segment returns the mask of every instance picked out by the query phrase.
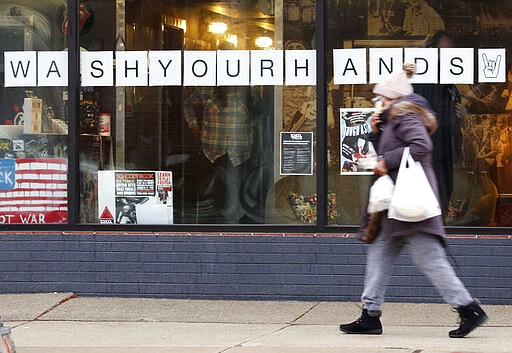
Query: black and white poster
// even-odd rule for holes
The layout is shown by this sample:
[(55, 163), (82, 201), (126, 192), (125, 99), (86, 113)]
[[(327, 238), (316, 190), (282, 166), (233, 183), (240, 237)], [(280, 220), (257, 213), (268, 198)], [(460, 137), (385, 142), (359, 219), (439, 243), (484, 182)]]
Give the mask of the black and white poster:
[(340, 126), (341, 166), (341, 175), (354, 174), (373, 174), (372, 170), (377, 160), (378, 155), (375, 148), (369, 138), (369, 134), (371, 131), (370, 123), (371, 115), (375, 112), (375, 108), (340, 108)]
[(280, 137), (280, 175), (313, 175), (313, 132), (281, 132)]

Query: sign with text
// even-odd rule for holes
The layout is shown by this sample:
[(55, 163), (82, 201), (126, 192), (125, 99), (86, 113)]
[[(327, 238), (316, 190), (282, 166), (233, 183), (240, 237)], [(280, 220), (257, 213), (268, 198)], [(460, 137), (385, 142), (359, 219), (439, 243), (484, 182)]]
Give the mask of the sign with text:
[[(363, 84), (367, 83), (366, 65), (369, 61), (370, 71), (370, 83), (380, 82), (389, 75), (402, 70), (402, 63), (415, 63), (418, 70), (411, 80), (412, 83), (470, 84), (474, 84), (475, 60), (475, 49), (469, 48), (371, 48), (369, 58), (364, 47), (355, 49), (333, 49), (334, 84)], [(505, 76), (496, 74), (498, 71), (505, 72), (506, 65), (504, 61), (506, 56), (506, 49), (478, 49), (479, 57), (477, 70), (479, 74), (479, 82), (505, 82)], [(439, 79), (436, 77), (439, 69)]]
[(81, 79), (82, 86), (113, 86), (114, 82), (114, 71), (113, 67), (114, 57), (114, 53), (110, 51), (95, 51), (93, 52), (85, 51), (81, 53)]
[(313, 175), (313, 132), (280, 132), (280, 175)]
[(373, 167), (377, 160), (377, 153), (375, 148), (369, 138), (371, 130), (370, 122), (372, 114), (375, 112), (375, 108), (340, 108), (340, 138), (341, 156), (340, 160), (341, 164), (341, 175), (356, 174), (373, 174)]
[(184, 86), (216, 86), (216, 51), (184, 51)]
[(0, 190), (10, 190), (14, 189), (15, 185), (15, 159), (0, 159)]
[(248, 86), (250, 82), (249, 70), (250, 66), (250, 52), (247, 50), (219, 50), (217, 53), (217, 86)]
[(252, 85), (283, 85), (283, 51), (279, 50), (258, 50), (256, 51), (252, 51), (250, 72)]
[(316, 85), (316, 72), (312, 71), (316, 69), (316, 50), (285, 50), (286, 63), (285, 70), (286, 85)]
[(367, 84), (367, 72), (366, 49), (362, 48), (356, 49), (334, 49), (333, 52), (334, 80), (334, 84)]
[(99, 223), (104, 224), (173, 224), (173, 201), (172, 172), (168, 171), (119, 171), (109, 170), (107, 171), (98, 171), (98, 207)]
[(67, 209), (67, 160), (59, 158), (18, 158), (16, 159), (0, 159), (0, 224), (31, 224), (66, 223), (68, 218)]
[(404, 52), (404, 63), (412, 63), (416, 65), (416, 74), (409, 79), (412, 84), (417, 83), (438, 83), (438, 48), (407, 48)]
[(391, 74), (396, 67), (402, 68), (403, 64), (403, 50), (400, 48), (369, 48), (370, 62), (370, 83), (378, 83), (382, 82), (385, 78)]
[(440, 66), (440, 84), (470, 84), (474, 83), (474, 48), (444, 48), (440, 50), (440, 62), (442, 63)]
[[(275, 85), (315, 85), (317, 78), (316, 50), (193, 50), (187, 51), (169, 50), (151, 51), (81, 51), (81, 86), (180, 86)], [(347, 49), (333, 49), (333, 84), (364, 84), (381, 82), (389, 75), (402, 69), (403, 62), (417, 64), (417, 71), (411, 83), (474, 84), (474, 72), (478, 72), (478, 82), (506, 82), (506, 50), (502, 48), (478, 49), (478, 59), (474, 60), (475, 48), (351, 48)], [(68, 51), (14, 51), (4, 53), (4, 87), (66, 86), (68, 81)]]
[(181, 66), (182, 68), (182, 52), (178, 50), (171, 50), (167, 51), (149, 51), (149, 86), (180, 86), (182, 81)]
[(148, 51), (120, 51), (116, 53), (116, 86), (148, 86)]

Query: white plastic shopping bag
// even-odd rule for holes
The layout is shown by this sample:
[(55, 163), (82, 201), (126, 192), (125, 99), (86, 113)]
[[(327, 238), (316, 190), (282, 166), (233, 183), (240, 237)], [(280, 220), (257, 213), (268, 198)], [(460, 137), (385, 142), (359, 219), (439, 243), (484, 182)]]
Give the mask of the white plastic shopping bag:
[(394, 188), (394, 184), (390, 176), (386, 174), (377, 178), (370, 188), (368, 205), (367, 209), (368, 213), (374, 213), (386, 210), (388, 209), (390, 204), (393, 193)]
[(404, 150), (396, 181), (395, 186), (388, 213), (388, 218), (409, 222), (416, 222), (441, 215), (441, 208), (434, 192), (426, 176), (421, 163), (415, 162), (410, 154), (408, 146)]

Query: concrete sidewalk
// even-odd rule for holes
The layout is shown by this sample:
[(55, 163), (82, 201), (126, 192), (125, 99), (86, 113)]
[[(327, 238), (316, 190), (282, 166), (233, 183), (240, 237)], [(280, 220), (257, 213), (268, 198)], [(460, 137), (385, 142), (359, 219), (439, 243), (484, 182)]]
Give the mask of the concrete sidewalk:
[(360, 315), (359, 303), (251, 301), (223, 301), (76, 297), (69, 293), (35, 294), (0, 295), (0, 313), (6, 325), (13, 329), (13, 337), (19, 353), (248, 353), (453, 353), (483, 353), (512, 352), (512, 306), (483, 306), (491, 319), (464, 339), (450, 339), (447, 332), (457, 326), (457, 315), (445, 304), (423, 304), (391, 303), (385, 304), (382, 320), (385, 332), (380, 336), (350, 335), (341, 333), (338, 329), (339, 323), (352, 321)]

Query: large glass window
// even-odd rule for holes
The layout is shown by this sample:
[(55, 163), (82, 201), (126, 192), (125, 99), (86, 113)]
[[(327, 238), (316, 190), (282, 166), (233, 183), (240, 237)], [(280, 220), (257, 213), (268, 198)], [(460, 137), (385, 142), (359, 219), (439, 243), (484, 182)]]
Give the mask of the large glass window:
[[(180, 1), (79, 0), (80, 98), (78, 115), (68, 112), (68, 78), (68, 24), (66, 0), (0, 0), (0, 175), (0, 224), (68, 223), (68, 185), (76, 179), (68, 179), (68, 119), (75, 119), (80, 132), (76, 139), (79, 166), (78, 184), (79, 223), (84, 224), (240, 224), (317, 225), (317, 203), (323, 203), (329, 225), (356, 226), (362, 216), (372, 175), (364, 164), (379, 154), (376, 146), (368, 142), (366, 122), (373, 109), (371, 90), (376, 79), (372, 57), (384, 56), (404, 62), (413, 48), (432, 49), (436, 58), (436, 82), (414, 83), (415, 90), (429, 99), (441, 126), (433, 137), (433, 156), (447, 226), (512, 226), (512, 75), (509, 38), (512, 32), (512, 1), (363, 0), (359, 1), (328, 0), (326, 18), (317, 18), (314, 0)], [(337, 61), (344, 50), (354, 50), (353, 64), (367, 70), (364, 81), (340, 82)], [(317, 111), (316, 59), (325, 59), (327, 75), (325, 111)], [(460, 82), (439, 82), (449, 66), (455, 73), (466, 59), (472, 63)], [(327, 166), (325, 200), (318, 199), (317, 164)], [(317, 53), (317, 23), (326, 24), (325, 53)], [(451, 50), (465, 59), (444, 66), (444, 55)], [(327, 143), (327, 154), (317, 161), (317, 145)], [(390, 70), (386, 59), (379, 65), (380, 70)], [(317, 135), (317, 120), (327, 127)]]
[[(142, 1), (104, 1), (83, 1), (80, 6), (81, 24), (80, 38), (82, 75), (79, 150), (81, 183), (80, 218), (81, 223), (141, 224), (316, 224), (316, 181), (314, 175), (314, 145), (316, 141), (316, 54), (314, 50), (315, 6), (314, 1), (188, 1), (172, 2), (160, 0)], [(284, 61), (293, 63), (295, 69), (286, 73)]]
[(0, 224), (22, 224), (67, 223), (68, 218), (67, 187), (67, 130), (68, 114), (66, 109), (67, 95), (67, 68), (65, 22), (66, 0), (41, 1), (37, 0), (0, 0), (0, 7), (0, 99)]
[[(446, 223), (452, 226), (511, 226), (512, 164), (511, 134), (512, 124), (510, 90), (512, 79), (510, 66), (511, 58), (507, 55), (497, 54), (490, 59), (494, 64), (501, 61), (500, 72), (504, 79), (500, 82), (482, 82), (479, 73), (490, 80), (494, 74), (478, 70), (483, 60), (478, 48), (505, 48), (508, 54), (511, 50), (509, 38), (512, 32), (512, 1), (469, 1), (396, 0), (370, 1), (328, 1), (328, 54), (333, 55), (333, 49), (365, 48), (368, 56), (371, 48), (413, 48), (417, 47), (442, 48), (474, 48), (470, 56), (475, 62), (474, 78), (471, 82), (439, 84), (435, 83), (414, 85), (416, 92), (428, 98), (438, 117), (439, 129), (432, 137), (434, 142), (433, 162), (439, 182)], [(372, 108), (372, 84), (333, 84), (329, 83), (328, 89), (333, 108), (329, 144), (330, 187), (345, 194), (341, 206), (354, 205), (352, 216), (342, 212), (341, 225), (357, 224), (363, 211), (370, 177), (361, 172), (361, 165), (357, 165), (357, 159), (373, 154), (371, 147), (364, 143), (365, 138), (346, 138), (344, 131), (351, 124), (358, 124), (366, 109)], [(333, 59), (328, 58), (328, 67), (333, 68)], [(370, 78), (373, 66), (368, 63)], [(334, 77), (331, 70), (329, 77)]]

